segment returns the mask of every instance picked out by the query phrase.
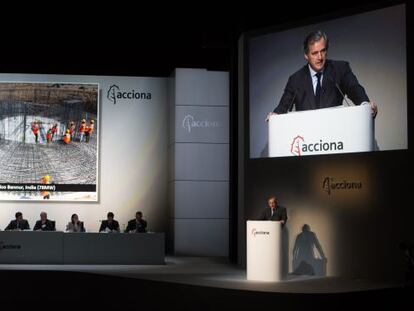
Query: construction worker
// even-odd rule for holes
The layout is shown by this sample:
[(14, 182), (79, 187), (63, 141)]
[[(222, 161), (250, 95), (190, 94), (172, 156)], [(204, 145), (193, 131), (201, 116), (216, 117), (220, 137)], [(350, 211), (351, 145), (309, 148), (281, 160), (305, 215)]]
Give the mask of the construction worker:
[(37, 121), (34, 121), (32, 124), (31, 129), (35, 137), (35, 143), (38, 143), (39, 127), (39, 125)]
[(72, 141), (74, 139), (75, 129), (75, 124), (72, 120), (69, 125), (69, 131), (71, 138)]
[(67, 129), (65, 134), (63, 138), (63, 142), (66, 144), (69, 144), (71, 140), (71, 136), (70, 131), (71, 130)]
[(47, 132), (46, 136), (47, 142), (48, 143), (50, 143), (52, 141), (53, 137), (53, 130), (51, 129), (50, 128)]
[(51, 129), (52, 133), (52, 139), (50, 140), (53, 140), (57, 134), (58, 128), (57, 130), (58, 125), (56, 122)]
[[(46, 175), (42, 177), (41, 182), (43, 184), (50, 184), (51, 177), (48, 175)], [(48, 191), (41, 191), (40, 193), (44, 200), (45, 199), (50, 199), (50, 192)]]
[(89, 126), (88, 125), (87, 130), (85, 134), (86, 134), (86, 142), (89, 142), (90, 138), (91, 137), (94, 130), (94, 120), (91, 120)]
[(84, 119), (82, 119), (81, 122), (81, 124), (79, 128), (80, 136), (79, 142), (83, 142), (82, 141), (85, 135), (85, 133), (87, 130), (86, 120)]

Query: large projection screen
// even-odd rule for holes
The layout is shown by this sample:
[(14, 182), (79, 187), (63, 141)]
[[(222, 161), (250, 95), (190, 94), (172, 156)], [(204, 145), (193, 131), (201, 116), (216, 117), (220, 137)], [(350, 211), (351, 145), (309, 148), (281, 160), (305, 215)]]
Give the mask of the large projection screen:
[[(407, 122), (407, 84), (406, 25), (406, 6), (402, 4), (307, 25), (300, 27), (255, 33), (250, 35), (247, 42), (248, 62), (248, 88), (250, 141), (250, 158), (265, 158), (269, 156), (268, 149), (268, 125), (265, 120), (268, 113), (273, 111), (278, 105), (290, 76), (306, 65), (302, 44), (306, 36), (313, 31), (322, 30), (328, 35), (329, 40), (328, 59), (344, 61), (348, 62), (359, 83), (364, 87), (369, 99), (377, 104), (379, 110), (375, 120), (375, 140), (374, 151), (395, 150), (403, 150), (408, 148)], [(344, 105), (353, 104), (348, 97)], [(350, 124), (342, 130), (347, 131), (353, 126)]]
[(98, 200), (97, 182), (98, 178), (99, 106), (99, 85), (94, 83), (24, 82), (0, 82), (0, 200), (69, 201), (89, 201), (93, 202)]

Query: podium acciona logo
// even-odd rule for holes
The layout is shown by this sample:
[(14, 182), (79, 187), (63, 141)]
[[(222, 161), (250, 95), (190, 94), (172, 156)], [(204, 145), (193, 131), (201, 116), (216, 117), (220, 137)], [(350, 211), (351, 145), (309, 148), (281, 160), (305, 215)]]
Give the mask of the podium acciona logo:
[(337, 181), (334, 178), (330, 177), (325, 177), (322, 184), (322, 188), (328, 195), (332, 195), (333, 191), (340, 190), (358, 190), (362, 189), (362, 182), (358, 181), (349, 181), (345, 180)]
[(268, 231), (259, 231), (255, 229), (257, 228), (253, 228), (251, 231), (251, 233), (255, 238), (257, 234), (258, 235), (270, 235), (270, 232)]
[(326, 142), (321, 139), (316, 142), (305, 143), (305, 139), (302, 135), (298, 135), (293, 138), (290, 148), (291, 154), (298, 156), (315, 153), (327, 152), (328, 153), (332, 151), (343, 150), (344, 148), (344, 143), (341, 141), (333, 142), (335, 141), (330, 141)]
[(304, 138), (302, 136), (298, 135), (293, 139), (291, 146), (291, 150), (290, 150), (293, 155), (301, 156), (301, 143), (304, 142)]
[(109, 88), (107, 92), (107, 99), (114, 104), (116, 104), (120, 102), (120, 100), (132, 101), (137, 100), (151, 100), (152, 96), (152, 93), (148, 92), (133, 90), (135, 89), (129, 90), (125, 90), (121, 89), (118, 85), (114, 84), (109, 87)]

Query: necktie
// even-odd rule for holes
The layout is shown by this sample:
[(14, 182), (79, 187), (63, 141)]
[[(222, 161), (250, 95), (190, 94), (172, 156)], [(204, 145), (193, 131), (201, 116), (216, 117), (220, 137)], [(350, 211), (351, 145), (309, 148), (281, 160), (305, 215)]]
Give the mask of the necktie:
[(317, 110), (319, 107), (320, 109), (320, 105), (321, 89), (321, 78), (322, 74), (321, 72), (317, 72), (315, 75), (317, 78), (317, 84), (315, 94), (315, 102)]

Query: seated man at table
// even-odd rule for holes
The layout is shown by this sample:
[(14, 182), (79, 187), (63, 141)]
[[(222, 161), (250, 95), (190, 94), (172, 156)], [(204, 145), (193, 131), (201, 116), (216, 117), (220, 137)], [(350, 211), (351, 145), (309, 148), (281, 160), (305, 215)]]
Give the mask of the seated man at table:
[(111, 212), (110, 211), (107, 215), (107, 220), (102, 220), (101, 226), (100, 227), (99, 232), (120, 232), (120, 229), (118, 221), (114, 220), (114, 214)]
[(27, 220), (23, 219), (23, 216), (21, 212), (17, 212), (15, 215), (15, 217), (16, 219), (11, 221), (7, 227), (6, 226), (5, 230), (30, 230), (30, 228), (29, 224)]
[(71, 222), (68, 223), (66, 229), (67, 232), (85, 232), (84, 224), (83, 221), (80, 221), (77, 214), (73, 214), (71, 217)]
[(147, 223), (142, 217), (143, 215), (141, 211), (137, 211), (136, 214), (135, 219), (130, 220), (126, 229), (125, 232), (134, 233), (142, 233), (146, 232)]
[(34, 227), (33, 231), (55, 231), (55, 221), (50, 221), (52, 220), (47, 219), (47, 213), (45, 212), (41, 212), (40, 216), (40, 220), (37, 221)]

